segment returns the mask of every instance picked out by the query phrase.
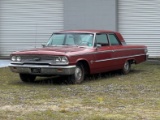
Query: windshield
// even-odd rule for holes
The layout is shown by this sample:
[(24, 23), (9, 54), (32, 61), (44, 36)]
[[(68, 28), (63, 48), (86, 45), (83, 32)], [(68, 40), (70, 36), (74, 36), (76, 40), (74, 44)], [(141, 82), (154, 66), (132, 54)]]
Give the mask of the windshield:
[(86, 33), (54, 33), (50, 38), (47, 44), (47, 46), (54, 46), (65, 45), (69, 45), (84, 46), (93, 47), (93, 40), (94, 34)]

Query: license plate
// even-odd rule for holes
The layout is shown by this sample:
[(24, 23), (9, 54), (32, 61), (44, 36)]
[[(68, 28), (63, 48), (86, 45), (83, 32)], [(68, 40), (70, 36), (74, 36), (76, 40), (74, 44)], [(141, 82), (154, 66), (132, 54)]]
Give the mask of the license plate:
[(41, 73), (41, 68), (31, 68), (31, 72), (34, 73)]

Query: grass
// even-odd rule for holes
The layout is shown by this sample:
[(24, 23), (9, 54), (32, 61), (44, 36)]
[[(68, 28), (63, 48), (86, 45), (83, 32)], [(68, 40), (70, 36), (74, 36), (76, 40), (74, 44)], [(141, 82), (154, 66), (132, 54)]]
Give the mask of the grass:
[(0, 68), (0, 116), (1, 120), (53, 120), (159, 120), (160, 118), (160, 69), (160, 65), (155, 64), (147, 62), (142, 64), (132, 66), (132, 71), (127, 75), (122, 75), (117, 72), (101, 74), (99, 75), (89, 76), (86, 81), (79, 85), (67, 85), (62, 82), (57, 82), (61, 78), (38, 78), (37, 82), (28, 84), (21, 82), (18, 75), (14, 73), (10, 72), (9, 68)]

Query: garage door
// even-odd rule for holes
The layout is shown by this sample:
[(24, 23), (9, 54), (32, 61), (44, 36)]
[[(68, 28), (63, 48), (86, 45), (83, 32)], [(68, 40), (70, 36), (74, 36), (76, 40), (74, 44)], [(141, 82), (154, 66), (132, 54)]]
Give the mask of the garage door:
[(160, 15), (160, 1), (158, 0), (150, 1), (152, 0), (119, 0), (118, 6), (119, 5), (118, 11), (119, 13), (119, 30), (123, 35), (128, 44), (143, 44), (147, 45), (149, 49), (149, 53), (150, 57), (160, 57)]
[(62, 30), (63, 28), (63, 1), (61, 0), (0, 0), (0, 56), (8, 56), (11, 52), (19, 50), (29, 49), (32, 48), (39, 47), (48, 40), (48, 39), (52, 32)]

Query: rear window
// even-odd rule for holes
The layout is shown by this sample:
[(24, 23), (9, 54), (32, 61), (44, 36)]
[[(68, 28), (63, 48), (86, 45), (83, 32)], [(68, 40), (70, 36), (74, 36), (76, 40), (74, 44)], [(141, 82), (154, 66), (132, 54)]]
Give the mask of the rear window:
[(120, 43), (116, 36), (114, 34), (110, 34), (108, 35), (110, 42), (110, 44), (114, 46), (115, 45), (120, 45)]

